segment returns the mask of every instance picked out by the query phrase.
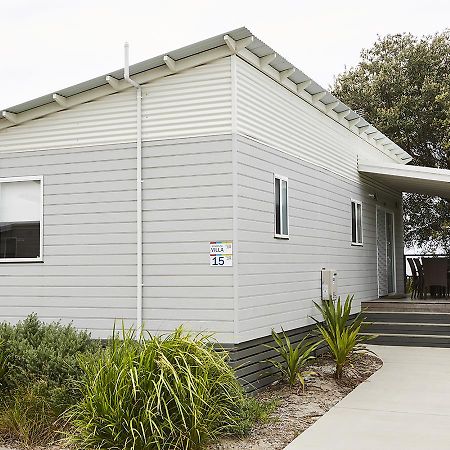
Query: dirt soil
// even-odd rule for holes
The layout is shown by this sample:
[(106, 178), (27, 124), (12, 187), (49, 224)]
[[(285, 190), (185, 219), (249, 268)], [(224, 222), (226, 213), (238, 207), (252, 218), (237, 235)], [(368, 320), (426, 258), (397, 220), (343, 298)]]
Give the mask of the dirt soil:
[(272, 385), (259, 392), (256, 397), (263, 401), (276, 401), (278, 405), (267, 422), (257, 424), (247, 437), (241, 439), (233, 438), (227, 438), (209, 446), (209, 450), (280, 450), (310, 426), (358, 385), (379, 369), (382, 365), (382, 360), (371, 354), (362, 354), (354, 361), (353, 366), (345, 370), (343, 379), (338, 381), (333, 377), (334, 369), (333, 362), (329, 356), (324, 355), (314, 360), (309, 368), (318, 374), (309, 380), (304, 393), (299, 386), (292, 388), (283, 382)]

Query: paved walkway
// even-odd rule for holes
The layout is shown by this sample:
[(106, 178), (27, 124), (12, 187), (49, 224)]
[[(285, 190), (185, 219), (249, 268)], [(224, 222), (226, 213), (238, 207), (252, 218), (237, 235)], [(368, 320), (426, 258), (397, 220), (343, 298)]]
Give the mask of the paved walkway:
[(450, 450), (450, 349), (405, 347), (371, 346), (384, 362), (383, 367), (365, 382), (359, 386), (289, 445), (284, 450)]

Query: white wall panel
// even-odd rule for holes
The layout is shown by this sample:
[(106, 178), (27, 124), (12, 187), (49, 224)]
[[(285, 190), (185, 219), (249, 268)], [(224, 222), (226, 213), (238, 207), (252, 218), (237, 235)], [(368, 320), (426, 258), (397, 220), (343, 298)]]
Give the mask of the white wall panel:
[[(120, 327), (122, 319), (126, 327), (135, 323), (136, 311), (136, 232), (135, 149), (133, 144), (123, 145), (36, 151), (37, 152), (0, 153), (0, 177), (29, 176), (43, 176), (44, 198), (44, 246), (42, 263), (0, 263), (0, 288), (1, 292), (0, 321), (7, 320), (15, 322), (34, 312), (43, 320), (60, 320), (64, 323), (72, 322), (79, 328), (88, 328), (95, 337), (109, 337), (116, 318)], [(109, 181), (113, 172), (114, 183)]]
[[(143, 87), (143, 140), (165, 139), (229, 133), (231, 128), (231, 91), (230, 58), (226, 58), (160, 79)], [(112, 94), (90, 102), (12, 127), (0, 130), (0, 152), (52, 149), (132, 142), (136, 140), (136, 92), (133, 87), (122, 92)], [(45, 157), (40, 157), (40, 164), (44, 163)]]
[[(372, 187), (360, 181), (356, 182), (244, 137), (237, 137), (238, 154), (239, 294), (238, 329), (239, 342), (270, 335), (271, 329), (283, 326), (285, 331), (313, 324), (311, 316), (317, 314), (313, 302), (320, 300), (320, 271), (323, 267), (336, 269), (339, 275), (338, 284), (340, 295), (355, 294), (355, 313), (359, 307), (360, 301), (377, 298), (376, 203), (369, 195), (374, 192)], [(274, 203), (273, 174), (289, 177), (289, 240), (274, 239)], [(400, 281), (402, 270), (401, 194), (391, 195), (388, 191), (377, 190), (378, 202), (394, 211), (396, 216), (397, 272)], [(364, 246), (351, 246), (351, 198), (362, 201), (363, 207), (363, 226)], [(400, 292), (403, 286), (398, 284)]]
[(0, 152), (46, 149), (55, 149), (65, 147), (81, 147), (98, 144), (129, 142), (135, 140), (136, 130), (136, 96), (134, 90), (130, 89), (123, 92), (112, 94), (94, 101), (90, 102), (15, 126), (0, 130)]
[(224, 58), (214, 62), (194, 68), (182, 73), (166, 77), (155, 81), (144, 88), (143, 93), (143, 139), (148, 140), (220, 134), (229, 133), (231, 128), (231, 83), (230, 58)]
[(247, 136), (258, 140), (277, 149), (328, 169), (354, 180), (359, 180), (359, 175), (357, 169), (357, 157), (364, 161), (393, 162), (393, 160), (368, 143), (267, 76), (249, 64), (237, 57), (237, 131)]
[(232, 192), (232, 136), (217, 137), (146, 143), (144, 150), (143, 171), (145, 175), (143, 187), (144, 271), (144, 319), (147, 329), (154, 333), (166, 333), (183, 323), (187, 330), (213, 332), (221, 343), (234, 343), (233, 267), (209, 267), (209, 241), (232, 240), (233, 199)]

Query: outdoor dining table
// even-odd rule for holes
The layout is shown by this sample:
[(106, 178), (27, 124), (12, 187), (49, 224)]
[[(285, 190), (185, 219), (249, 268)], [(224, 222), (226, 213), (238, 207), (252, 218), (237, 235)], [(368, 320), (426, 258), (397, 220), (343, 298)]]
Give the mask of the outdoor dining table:
[(438, 294), (445, 297), (448, 293), (450, 273), (450, 258), (434, 257), (436, 258), (430, 257), (426, 258), (422, 258), (423, 274), (423, 289), (425, 297), (429, 292), (432, 296)]

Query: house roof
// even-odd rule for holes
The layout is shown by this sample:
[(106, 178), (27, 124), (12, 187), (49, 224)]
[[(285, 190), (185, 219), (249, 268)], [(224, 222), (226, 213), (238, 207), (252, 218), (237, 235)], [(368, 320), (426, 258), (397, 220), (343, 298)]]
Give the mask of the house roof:
[[(255, 36), (247, 28), (243, 27), (231, 31), (135, 64), (130, 66), (130, 76), (139, 83), (144, 83), (224, 57), (236, 54), (308, 102), (364, 139), (399, 163), (405, 164), (412, 160), (411, 156), (357, 113), (350, 108), (296, 67)], [(31, 120), (131, 87), (124, 79), (124, 69), (123, 68), (29, 101), (3, 109), (0, 117), (0, 130)]]
[(416, 166), (404, 166), (396, 164), (359, 164), (358, 168), (359, 172), (365, 174), (387, 186), (391, 187), (398, 191), (416, 193), (442, 197), (450, 200), (450, 170)]

